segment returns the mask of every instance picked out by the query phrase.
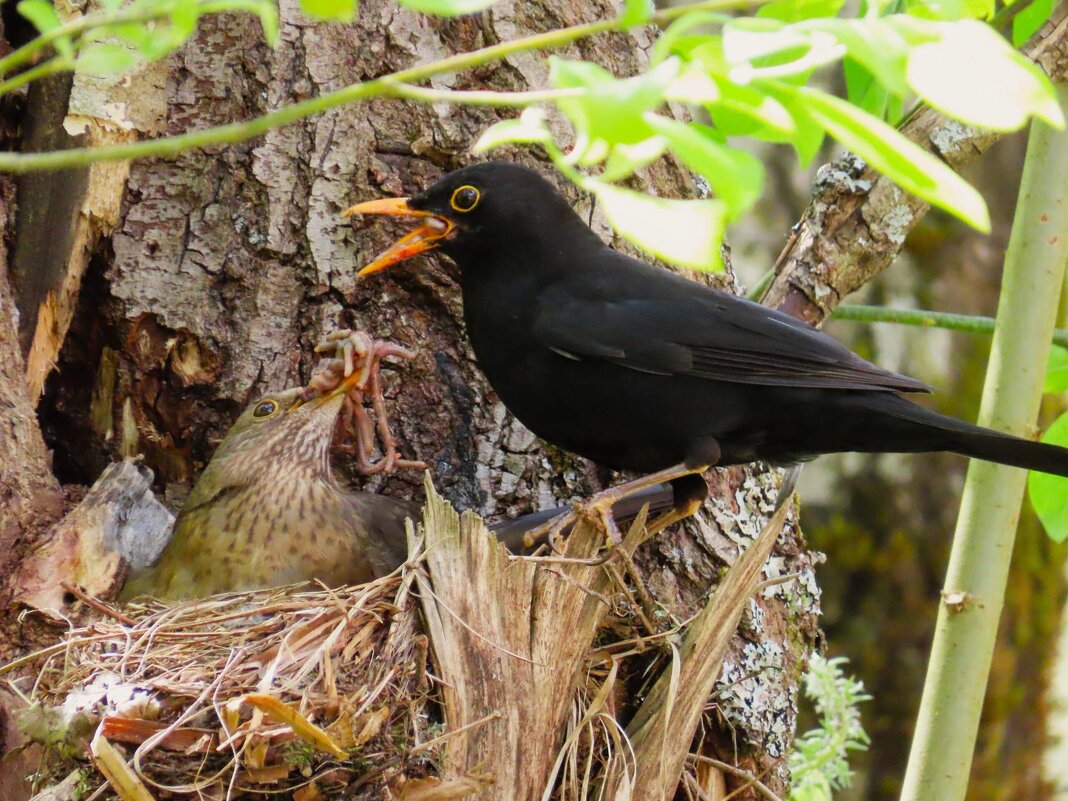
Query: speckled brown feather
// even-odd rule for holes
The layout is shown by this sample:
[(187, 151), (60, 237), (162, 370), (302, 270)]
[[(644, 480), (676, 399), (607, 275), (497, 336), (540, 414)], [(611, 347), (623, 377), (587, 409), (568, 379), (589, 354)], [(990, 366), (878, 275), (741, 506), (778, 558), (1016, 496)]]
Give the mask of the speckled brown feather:
[[(345, 491), (337, 483), (330, 468), (329, 449), (343, 398), (341, 394), (318, 398), (292, 408), (302, 390), (291, 390), (259, 399), (242, 414), (226, 436), (193, 489), (177, 519), (174, 534), (156, 565), (129, 580), (122, 597), (146, 594), (169, 599), (190, 598), (317, 579), (331, 586), (366, 581), (390, 571), (406, 557), (404, 519), (417, 513), (416, 505), (383, 496)], [(253, 411), (266, 401), (277, 403), (278, 412), (265, 420), (255, 418)]]

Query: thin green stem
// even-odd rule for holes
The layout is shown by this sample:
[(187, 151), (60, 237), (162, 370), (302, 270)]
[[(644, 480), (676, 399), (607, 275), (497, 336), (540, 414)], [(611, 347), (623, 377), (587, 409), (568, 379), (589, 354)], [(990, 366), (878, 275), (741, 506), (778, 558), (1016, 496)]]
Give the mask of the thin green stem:
[[(965, 796), (1027, 475), (1023, 470), (974, 460), (969, 466), (913, 742), (901, 797), (902, 801), (962, 801)], [(1040, 405), (1045, 369), (1068, 257), (1068, 132), (1056, 132), (1037, 120), (1032, 127), (1013, 227), (1007, 253), (993, 345), (979, 417), (981, 425), (1025, 436), (1031, 432)], [(1062, 107), (1068, 108), (1068, 86), (1057, 87)]]
[[(240, 142), (262, 134), (272, 129), (345, 104), (391, 94), (397, 85), (420, 82), (436, 76), (472, 68), (522, 52), (553, 49), (600, 33), (623, 30), (632, 26), (617, 18), (545, 32), (451, 56), (427, 64), (409, 68), (375, 80), (353, 84), (317, 97), (288, 106), (254, 119), (163, 138), (98, 148), (81, 148), (31, 154), (0, 153), (0, 171), (18, 173), (36, 170), (83, 166), (100, 161), (113, 161), (149, 157), (170, 156), (199, 147)], [(705, 0), (695, 4), (664, 9), (652, 15), (648, 22), (662, 24), (693, 11), (745, 8), (760, 4), (760, 0)]]
[(0, 97), (26, 84), (53, 74), (66, 71), (72, 68), (73, 64), (71, 60), (64, 56), (57, 56), (20, 73), (9, 79), (0, 82)]
[(427, 103), (445, 102), (473, 106), (506, 107), (524, 107), (584, 95), (587, 90), (580, 88), (568, 89), (502, 92), (479, 90), (460, 90), (438, 89), (407, 84), (394, 84), (391, 80), (386, 87), (385, 94), (393, 98), (414, 100)]
[(749, 291), (746, 295), (747, 299), (757, 302), (763, 297), (764, 293), (774, 280), (777, 273), (773, 267), (765, 273)]
[[(993, 334), (995, 330), (995, 319), (991, 317), (967, 315), (923, 310), (911, 310), (865, 305), (840, 305), (832, 314), (833, 319), (857, 322), (876, 322), (900, 324), (921, 327), (930, 327), (977, 334)], [(1057, 345), (1068, 348), (1068, 330), (1055, 329), (1051, 340)]]
[(29, 62), (42, 49), (65, 37), (72, 38), (91, 30), (110, 27), (128, 23), (145, 22), (170, 16), (174, 8), (174, 4), (170, 3), (164, 6), (130, 8), (113, 12), (103, 12), (77, 17), (51, 30), (41, 34), (6, 56), (0, 59), (0, 75), (6, 74), (16, 67)]

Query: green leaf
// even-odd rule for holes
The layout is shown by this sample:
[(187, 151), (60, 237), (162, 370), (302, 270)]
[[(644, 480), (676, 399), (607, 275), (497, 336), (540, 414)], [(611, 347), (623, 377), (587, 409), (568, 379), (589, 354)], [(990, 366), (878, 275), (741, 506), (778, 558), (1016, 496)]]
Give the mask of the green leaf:
[(21, 0), (16, 7), (19, 14), (31, 22), (40, 33), (46, 33), (61, 26), (62, 22), (51, 2), (44, 0)]
[(1012, 42), (1014, 47), (1019, 48), (1036, 33), (1049, 18), (1052, 13), (1055, 4), (1054, 0), (1035, 0), (1017, 13), (1013, 20)]
[[(397, 0), (400, 4), (421, 13), (438, 16), (449, 17), (478, 13), (491, 6), (497, 0)], [(352, 1), (355, 6), (355, 0)]]
[[(1049, 537), (1058, 543), (1068, 539), (1068, 478), (1032, 471), (1028, 475), (1028, 492), (1031, 503)], [(1049, 428), (1041, 438), (1042, 442), (1068, 448), (1068, 413), (1061, 415)]]
[(649, 60), (650, 65), (656, 65), (675, 55), (688, 59), (693, 50), (708, 43), (712, 39), (721, 38), (709, 33), (708, 29), (719, 26), (723, 20), (722, 14), (700, 11), (686, 14), (675, 21), (657, 38), (653, 45)]
[(274, 2), (270, 0), (266, 0), (257, 4), (256, 8), (263, 32), (265, 41), (273, 47), (277, 45), (279, 38), (279, 22), (278, 9)]
[(655, 131), (667, 140), (673, 152), (692, 170), (703, 176), (716, 194), (726, 202), (729, 213), (728, 221), (736, 219), (750, 209), (763, 192), (764, 168), (762, 162), (750, 153), (729, 147), (717, 140), (715, 132), (697, 123), (685, 123), (653, 114), (649, 114), (645, 117)]
[(755, 16), (778, 19), (787, 22), (794, 22), (817, 17), (835, 17), (844, 5), (844, 0), (775, 0), (759, 7)]
[(584, 182), (584, 187), (595, 194), (610, 223), (625, 238), (654, 255), (679, 265), (701, 270), (722, 270), (721, 251), (727, 208), (722, 200), (681, 200), (657, 198), (591, 179)]
[(1057, 345), (1052, 345), (1050, 353), (1044, 383), (1043, 392), (1048, 393), (1060, 393), (1068, 390), (1068, 349)]
[[(30, 21), (39, 32), (43, 34), (61, 26), (62, 22), (51, 2), (47, 0), (23, 0), (16, 5), (17, 11), (25, 18)], [(54, 49), (61, 55), (68, 58), (73, 55), (74, 49), (70, 36), (59, 36), (53, 42)]]
[(519, 118), (504, 120), (495, 124), (485, 131), (472, 148), (472, 153), (479, 154), (506, 144), (520, 143), (525, 144), (537, 143), (542, 144), (551, 141), (551, 135), (544, 122), (545, 116), (544, 111), (534, 106), (523, 111)]
[[(357, 6), (356, 0), (300, 0), (300, 8), (304, 13), (313, 18), (325, 20), (348, 22), (354, 18)], [(415, 7), (409, 1), (402, 4)]]
[(906, 9), (909, 14), (921, 18), (938, 20), (955, 21), (972, 18), (979, 18), (988, 19), (993, 15), (995, 6), (994, 0), (911, 0), (906, 5)]
[(794, 131), (789, 140), (797, 153), (800, 166), (807, 167), (821, 150), (825, 137), (824, 127), (806, 111), (804, 103), (797, 99), (796, 95), (776, 92), (773, 87), (767, 87), (769, 94), (777, 99), (787, 110), (791, 117), (794, 127)]
[(931, 106), (963, 122), (997, 131), (1018, 131), (1033, 114), (1058, 129), (1064, 127), (1064, 117), (1051, 82), (1037, 66), (1011, 48), (994, 30), (984, 23), (966, 20), (961, 22), (938, 24), (942, 34), (940, 40), (916, 46), (909, 56), (906, 76), (910, 87)]
[(669, 83), (664, 92), (664, 100), (700, 105), (717, 102), (720, 98), (721, 94), (717, 83), (711, 78), (697, 64), (686, 64), (681, 73)]
[(862, 65), (851, 58), (843, 59), (843, 74), (846, 82), (847, 98), (852, 104), (885, 121), (887, 120), (886, 112), (888, 107), (889, 94), (886, 88), (876, 81), (872, 73)]
[(625, 0), (624, 10), (620, 18), (621, 24), (628, 27), (647, 23), (651, 16), (654, 9), (653, 4), (650, 0)]
[(726, 80), (716, 80), (722, 97), (714, 103), (708, 104), (707, 109), (715, 125), (726, 135), (747, 135), (773, 142), (789, 142), (797, 134), (793, 116), (780, 100), (753, 87), (736, 85)]
[(818, 30), (832, 35), (845, 49), (848, 56), (866, 69), (891, 93), (902, 96), (909, 93), (905, 75), (910, 43), (901, 27), (890, 18), (867, 18), (852, 20), (831, 19), (811, 20), (798, 26), (814, 31)]
[(644, 113), (663, 103), (666, 88), (677, 75), (681, 63), (673, 57), (644, 74), (629, 79), (616, 79), (604, 68), (588, 62), (567, 60), (554, 57), (550, 59), (550, 82), (557, 88), (585, 89), (583, 96), (556, 100), (558, 107), (568, 116), (575, 128), (579, 139), (575, 149), (581, 164), (594, 164), (607, 156), (610, 148), (616, 145), (634, 145), (651, 137), (653, 133), (643, 118)]
[(79, 72), (94, 75), (105, 75), (121, 72), (133, 66), (138, 60), (136, 54), (127, 47), (121, 45), (104, 43), (94, 43), (81, 50), (75, 63), (75, 70)]
[(667, 148), (667, 141), (662, 136), (654, 136), (635, 144), (622, 144), (612, 147), (608, 154), (603, 171), (600, 177), (605, 181), (616, 181), (621, 180), (660, 157)]
[(988, 232), (990, 228), (989, 214), (982, 196), (969, 184), (938, 158), (909, 140), (894, 128), (843, 100), (813, 89), (789, 87), (779, 84), (787, 91), (793, 92), (806, 110), (829, 134), (909, 192), (953, 214), (980, 231)]

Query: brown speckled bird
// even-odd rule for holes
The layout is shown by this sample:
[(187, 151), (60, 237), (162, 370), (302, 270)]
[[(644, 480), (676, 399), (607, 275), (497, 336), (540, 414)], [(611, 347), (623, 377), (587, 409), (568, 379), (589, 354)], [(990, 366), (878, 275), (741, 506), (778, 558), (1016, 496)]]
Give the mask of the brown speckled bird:
[(121, 596), (125, 599), (144, 593), (167, 599), (196, 597), (318, 579), (331, 586), (363, 582), (389, 572), (406, 559), (405, 519), (418, 513), (416, 504), (380, 495), (344, 490), (332, 474), (329, 453), (337, 422), (351, 379), (324, 395), (306, 401), (306, 389), (293, 389), (260, 398), (242, 413), (227, 434), (194, 487), (175, 522), (174, 533), (157, 564), (130, 578)]

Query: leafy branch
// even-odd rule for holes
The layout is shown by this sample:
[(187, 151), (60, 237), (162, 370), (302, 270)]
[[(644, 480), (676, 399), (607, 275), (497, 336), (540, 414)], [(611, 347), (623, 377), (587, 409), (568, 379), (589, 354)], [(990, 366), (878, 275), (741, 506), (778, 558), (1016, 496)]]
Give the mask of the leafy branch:
[[(712, 0), (650, 13), (644, 0), (628, 0), (620, 17), (524, 37), (347, 86), (250, 120), (153, 140), (55, 152), (0, 154), (0, 171), (84, 166), (97, 161), (170, 156), (198, 147), (237, 143), (340, 105), (381, 97), (427, 102), (525, 108), (524, 114), (491, 127), (474, 147), (478, 153), (506, 143), (540, 145), (565, 176), (596, 196), (614, 228), (644, 249), (676, 264), (701, 269), (718, 267), (725, 226), (749, 210), (761, 194), (765, 171), (758, 159), (728, 143), (728, 136), (746, 136), (793, 145), (802, 163), (811, 161), (829, 134), (912, 194), (946, 209), (980, 230), (989, 228), (988, 210), (979, 194), (950, 168), (873, 114), (806, 84), (817, 69), (839, 62), (847, 72), (865, 69), (883, 93), (900, 101), (913, 95), (965, 122), (1005, 131), (1022, 127), (1032, 115), (1059, 127), (1065, 123), (1047, 76), (982, 22), (972, 19), (945, 19), (946, 13), (992, 15), (994, 4), (979, 0), (967, 8), (935, 9), (920, 1), (903, 4), (908, 13), (885, 14), (875, 3), (858, 19), (837, 18), (843, 0)], [(551, 49), (604, 32), (619, 31), (644, 23), (667, 26), (654, 48), (647, 72), (619, 79), (593, 63), (552, 58), (549, 89), (522, 92), (446, 91), (420, 85), (432, 77), (483, 65), (520, 52)], [(655, 198), (623, 188), (619, 182), (669, 151), (702, 177), (716, 197), (690, 200)], [(224, 7), (256, 10), (264, 0), (138, 0), (168, 9), (175, 35), (166, 40), (166, 48), (191, 31), (198, 14)], [(36, 9), (59, 52), (57, 57), (8, 80), (19, 84), (71, 64), (70, 29), (44, 18), (45, 0), (24, 0), (20, 6)], [(401, 0), (405, 5), (438, 13), (458, 13), (488, 4), (486, 0)], [(125, 36), (150, 56), (144, 34), (101, 17), (87, 27)], [(682, 122), (659, 112), (670, 101), (701, 109), (712, 123)], [(567, 144), (555, 141), (546, 120), (552, 110), (562, 112), (572, 127)], [(302, 0), (328, 14), (352, 13), (352, 0)], [(757, 7), (757, 17), (730, 17), (722, 12)], [(269, 40), (278, 22), (263, 18)]]
[[(96, 162), (172, 156), (201, 147), (240, 143), (274, 129), (346, 104), (382, 97), (404, 98), (423, 89), (409, 84), (491, 63), (522, 52), (554, 49), (600, 33), (624, 30), (638, 23), (624, 17), (581, 24), (500, 43), (403, 70), (381, 78), (355, 83), (313, 98), (287, 106), (253, 119), (156, 139), (95, 148), (81, 148), (30, 154), (0, 153), (0, 171), (15, 173), (86, 166)], [(647, 21), (653, 24), (663, 24), (696, 10), (730, 10), (754, 6), (753, 0), (704, 0), (691, 6), (666, 9), (649, 16)], [(485, 95), (498, 94), (496, 105), (525, 105), (522, 101), (508, 102), (508, 93), (479, 93), (478, 104), (490, 104)], [(432, 103), (444, 99), (435, 93)]]

